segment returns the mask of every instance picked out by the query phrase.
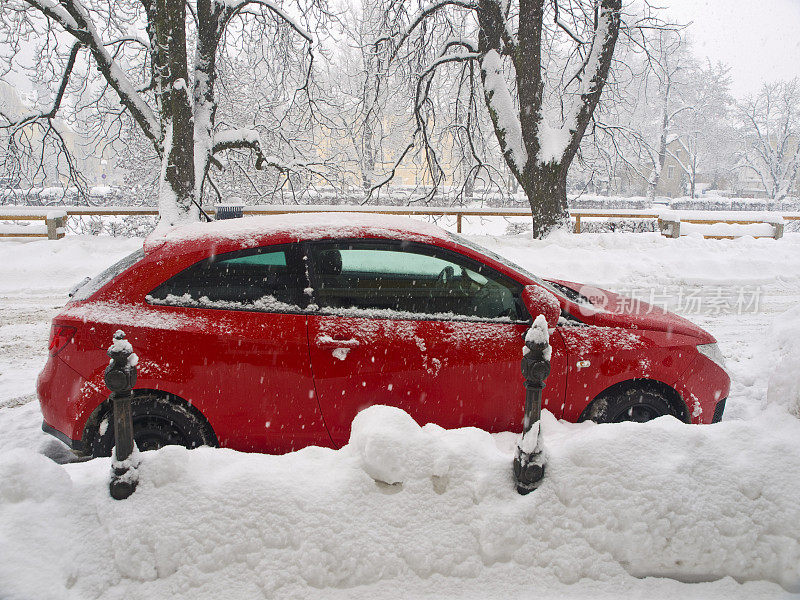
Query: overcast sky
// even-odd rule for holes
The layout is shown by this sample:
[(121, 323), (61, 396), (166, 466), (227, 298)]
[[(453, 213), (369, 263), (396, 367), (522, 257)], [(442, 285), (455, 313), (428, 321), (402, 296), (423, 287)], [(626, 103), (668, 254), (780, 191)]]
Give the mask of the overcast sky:
[(694, 43), (694, 51), (701, 58), (709, 57), (714, 62), (719, 60), (731, 66), (733, 90), (735, 96), (756, 92), (764, 82), (800, 77), (800, 0), (659, 0), (654, 0), (654, 4), (666, 7), (673, 19), (685, 23), (692, 22), (689, 31)]
[[(700, 59), (710, 58), (713, 62), (722, 61), (731, 67), (732, 93), (737, 97), (756, 92), (764, 82), (800, 77), (800, 0), (651, 0), (652, 4), (665, 8), (670, 18), (685, 25), (691, 22), (688, 31), (694, 42), (694, 51)], [(30, 89), (30, 83), (20, 76), (17, 88), (26, 91)]]

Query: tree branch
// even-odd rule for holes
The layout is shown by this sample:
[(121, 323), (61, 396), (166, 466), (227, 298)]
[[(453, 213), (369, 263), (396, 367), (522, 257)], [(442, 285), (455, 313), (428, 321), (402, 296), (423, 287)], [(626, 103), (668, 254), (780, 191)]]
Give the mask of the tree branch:
[(47, 112), (43, 113), (32, 113), (21, 118), (2, 127), (16, 130), (31, 122), (42, 119), (54, 119), (59, 109), (78, 55), (82, 45), (80, 42), (75, 42), (71, 48), (58, 90), (51, 106)]
[(130, 112), (145, 134), (154, 144), (159, 152), (161, 144), (161, 130), (159, 122), (152, 110), (140, 96), (120, 67), (109, 54), (89, 15), (88, 10), (77, 0), (62, 0), (62, 4), (57, 4), (51, 0), (24, 0), (31, 6), (55, 21), (77, 40), (89, 49), (102, 75), (119, 96), (121, 102)]

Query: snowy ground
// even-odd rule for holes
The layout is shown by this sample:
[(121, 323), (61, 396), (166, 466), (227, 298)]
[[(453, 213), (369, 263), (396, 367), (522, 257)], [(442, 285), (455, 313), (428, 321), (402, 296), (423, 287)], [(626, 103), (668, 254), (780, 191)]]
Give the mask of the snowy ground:
[(781, 598), (800, 593), (800, 435), (798, 376), (800, 363), (800, 234), (787, 234), (783, 240), (667, 240), (656, 234), (566, 234), (535, 242), (523, 237), (473, 237), (538, 274), (598, 285), (668, 305), (711, 331), (718, 339), (734, 380), (724, 423), (712, 426), (685, 426), (667, 418), (645, 425), (571, 425), (544, 418), (544, 431), (550, 459), (546, 481), (535, 494), (517, 497), (509, 478), (513, 434), (492, 436), (476, 430), (445, 431), (433, 426), (419, 428), (404, 414), (377, 406), (361, 414), (350, 445), (339, 451), (312, 448), (282, 457), (246, 455), (224, 450), (169, 448), (144, 455), (141, 486), (130, 500), (116, 503), (106, 496), (107, 460), (62, 465), (70, 457), (61, 444), (40, 431), (41, 416), (34, 398), (35, 377), (45, 360), (49, 321), (65, 300), (66, 289), (87, 274), (93, 274), (136, 247), (137, 240), (69, 237), (61, 241), (0, 242), (0, 598), (389, 598), (406, 597), (529, 598), (534, 597)]

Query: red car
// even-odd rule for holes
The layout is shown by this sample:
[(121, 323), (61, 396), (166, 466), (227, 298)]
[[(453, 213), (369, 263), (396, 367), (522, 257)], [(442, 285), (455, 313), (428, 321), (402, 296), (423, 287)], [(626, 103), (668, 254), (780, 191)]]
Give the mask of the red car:
[(493, 432), (519, 430), (525, 398), (520, 366), (523, 337), (533, 315), (545, 314), (551, 327), (552, 365), (542, 402), (556, 417), (572, 421), (591, 419), (599, 422), (642, 421), (669, 414), (687, 423), (710, 423), (720, 420), (730, 384), (713, 336), (679, 316), (599, 289), (589, 295), (579, 284), (541, 279), (462, 238), (426, 223), (395, 217), (329, 213), (254, 217), (191, 225), (148, 238), (142, 248), (77, 289), (52, 326), (49, 359), (37, 382), (45, 429), (80, 454), (108, 455), (114, 442), (103, 375), (113, 331), (123, 328), (140, 359), (133, 406), (136, 443), (142, 451), (170, 444), (223, 446), (239, 450), (282, 453), (310, 445), (337, 447), (347, 443), (352, 418), (366, 406), (379, 403), (401, 407), (421, 423), (434, 422), (446, 428), (473, 426)]

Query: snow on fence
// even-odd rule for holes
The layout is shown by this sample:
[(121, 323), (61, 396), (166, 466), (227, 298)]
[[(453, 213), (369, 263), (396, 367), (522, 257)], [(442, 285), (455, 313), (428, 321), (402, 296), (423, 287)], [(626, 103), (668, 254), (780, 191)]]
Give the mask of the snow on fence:
[(683, 235), (698, 233), (706, 238), (723, 239), (730, 239), (747, 235), (754, 237), (770, 237), (778, 240), (783, 236), (786, 220), (800, 220), (800, 214), (794, 214), (783, 215), (778, 213), (747, 211), (733, 211), (729, 212), (715, 211), (684, 211), (664, 210), (659, 217), (659, 227), (663, 235), (673, 238), (677, 238)]
[[(27, 207), (12, 207), (8, 210), (4, 207), (0, 214), (0, 221), (11, 221), (15, 224), (0, 228), (0, 238), (7, 237), (45, 237), (52, 240), (63, 238), (66, 230), (67, 211), (60, 209), (31, 210)], [(30, 224), (29, 221), (44, 221), (44, 227)]]
[[(781, 238), (786, 221), (800, 221), (800, 212), (782, 213), (763, 211), (754, 212), (734, 211), (684, 211), (620, 208), (614, 209), (570, 208), (570, 215), (574, 223), (573, 232), (582, 233), (585, 224), (599, 221), (630, 222), (634, 224), (633, 231), (660, 231), (670, 238), (697, 232), (708, 238), (729, 238), (747, 235)], [(64, 235), (67, 217), (116, 217), (121, 218), (154, 217), (158, 215), (157, 207), (108, 206), (64, 206), (58, 207), (0, 206), (0, 222), (10, 222), (14, 225), (0, 226), (0, 237), (46, 237), (57, 240)], [(506, 207), (489, 207), (350, 205), (333, 205), (250, 205), (244, 207), (243, 215), (255, 215), (321, 212), (352, 212), (414, 216), (455, 218), (456, 231), (461, 233), (465, 217), (490, 218), (531, 218), (530, 209)], [(34, 227), (26, 222), (45, 220), (48, 229)], [(215, 207), (205, 207), (205, 212), (211, 215), (215, 214)], [(708, 225), (707, 229), (692, 227), (695, 225)], [(724, 228), (725, 224), (736, 227)], [(690, 226), (681, 227), (681, 222)]]

